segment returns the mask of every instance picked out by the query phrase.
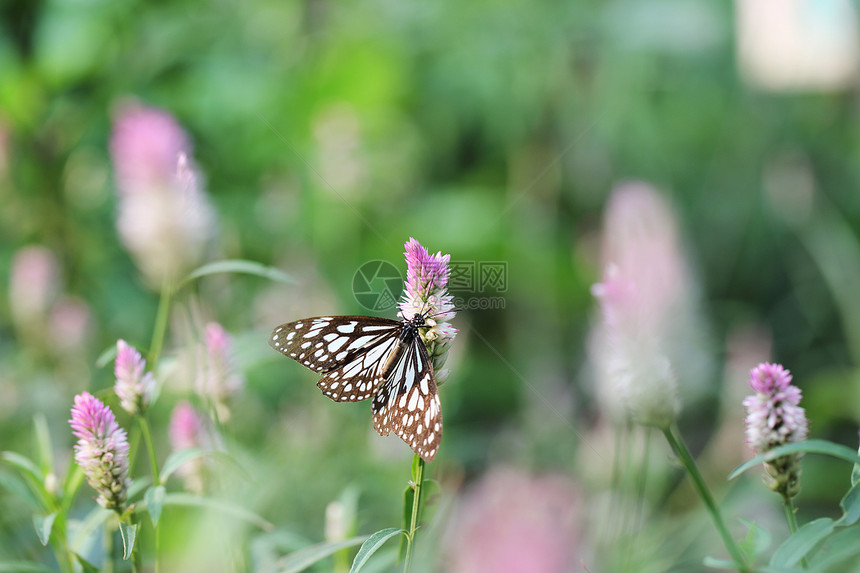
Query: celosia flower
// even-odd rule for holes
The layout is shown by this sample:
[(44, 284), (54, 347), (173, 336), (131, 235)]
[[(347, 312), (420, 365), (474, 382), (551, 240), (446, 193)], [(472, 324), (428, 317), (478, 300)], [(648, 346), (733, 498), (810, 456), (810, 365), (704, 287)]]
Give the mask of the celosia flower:
[(85, 351), (92, 334), (93, 321), (92, 312), (87, 303), (76, 297), (63, 296), (52, 308), (48, 318), (48, 331), (46, 340), (52, 349), (59, 354), (65, 354), (69, 356), (79, 356), (86, 355)]
[[(744, 399), (743, 404), (747, 412), (746, 425), (747, 442), (757, 454), (763, 454), (781, 445), (803, 441), (807, 438), (808, 426), (804, 409), (800, 406), (801, 392), (798, 387), (791, 385), (792, 377), (789, 371), (778, 364), (764, 363), (759, 365), (751, 371), (750, 385), (757, 393)], [(793, 497), (799, 490), (800, 462), (801, 454), (793, 454), (765, 463), (766, 474), (764, 480), (768, 487), (786, 497)]]
[(117, 356), (115, 362), (115, 380), (114, 391), (120, 399), (122, 408), (132, 415), (142, 415), (151, 402), (156, 383), (155, 378), (151, 372), (144, 373), (146, 362), (136, 349), (121, 339), (117, 341)]
[[(224, 408), (228, 399), (242, 389), (244, 385), (244, 378), (235, 365), (233, 356), (232, 339), (219, 323), (211, 322), (206, 325), (205, 334), (205, 340), (198, 365), (197, 376), (197, 391), (204, 398), (213, 400), (217, 405)], [(218, 415), (229, 415), (229, 411), (223, 410)]]
[(40, 331), (43, 327), (49, 310), (59, 290), (60, 278), (60, 269), (55, 255), (45, 247), (37, 246), (28, 246), (17, 251), (12, 259), (9, 289), (9, 301), (12, 317), (18, 327), (27, 330)]
[(427, 346), (428, 352), (432, 360), (437, 383), (443, 383), (447, 378), (450, 371), (442, 368), (447, 358), (448, 350), (458, 331), (448, 323), (456, 315), (451, 296), (447, 292), (447, 286), (450, 273), (450, 255), (442, 255), (440, 251), (433, 255), (413, 237), (405, 245), (405, 253), (407, 265), (407, 278), (402, 302), (399, 304), (400, 316), (405, 319), (412, 319), (415, 315), (424, 314), (429, 329), (421, 335)]
[(581, 499), (573, 483), (561, 476), (548, 476), (534, 477), (512, 469), (496, 469), (490, 471), (472, 490), (462, 497), (453, 514), (453, 521), (445, 538), (447, 561), (442, 568), (452, 573), (568, 573), (581, 556), (582, 528), (578, 518), (582, 513)]
[[(192, 448), (207, 449), (212, 448), (212, 442), (203, 420), (192, 405), (186, 401), (178, 402), (172, 411), (169, 427), (169, 439), (174, 452)], [(204, 493), (204, 462), (198, 457), (181, 465), (177, 472), (183, 479), (187, 489), (198, 494)]]
[(111, 143), (111, 151), (119, 194), (119, 211), (117, 225), (120, 237), (149, 283), (156, 288), (202, 261), (215, 224), (214, 213), (199, 185), (199, 178), (189, 159), (190, 146), (186, 134), (172, 116), (160, 110), (138, 106), (127, 106), (120, 111), (114, 126)]
[(695, 304), (695, 291), (678, 239), (677, 227), (671, 208), (653, 188), (645, 183), (632, 182), (620, 185), (613, 193), (606, 210), (603, 241), (604, 278), (591, 289), (600, 302), (602, 317), (592, 336), (590, 349), (598, 380), (597, 393), (604, 407), (615, 419), (631, 418), (640, 423), (665, 427), (675, 419), (680, 408), (678, 379), (683, 379), (687, 399), (698, 399), (696, 382), (707, 378), (707, 361)]
[(88, 482), (99, 494), (97, 501), (103, 507), (120, 513), (124, 511), (127, 498), (127, 491), (130, 484), (128, 455), (129, 445), (125, 430), (119, 427), (111, 410), (102, 402), (86, 391), (74, 398), (70, 423), (74, 434), (78, 439), (75, 449), (75, 461), (83, 470)]

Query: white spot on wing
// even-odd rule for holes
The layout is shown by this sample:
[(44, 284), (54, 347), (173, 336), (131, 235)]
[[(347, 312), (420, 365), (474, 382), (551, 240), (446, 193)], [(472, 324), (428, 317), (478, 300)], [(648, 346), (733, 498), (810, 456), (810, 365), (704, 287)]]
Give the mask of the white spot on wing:
[(374, 339), (376, 336), (361, 336), (353, 341), (347, 348), (348, 350), (352, 350), (360, 348), (364, 346)]

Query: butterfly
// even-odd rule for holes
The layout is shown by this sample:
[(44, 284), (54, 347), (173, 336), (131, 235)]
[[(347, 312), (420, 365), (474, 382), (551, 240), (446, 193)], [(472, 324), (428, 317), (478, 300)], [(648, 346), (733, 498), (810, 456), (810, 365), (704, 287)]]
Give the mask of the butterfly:
[(371, 404), (374, 427), (380, 435), (387, 436), (392, 430), (417, 454), (427, 462), (433, 461), (440, 445), (442, 433), (441, 408), (431, 360), (418, 330), (427, 325), (428, 312), (399, 321), (384, 318), (360, 316), (328, 316), (308, 318), (283, 324), (274, 329), (269, 339), (270, 346), (312, 370), (325, 375), (316, 383), (323, 394), (338, 402), (359, 401), (372, 398)]

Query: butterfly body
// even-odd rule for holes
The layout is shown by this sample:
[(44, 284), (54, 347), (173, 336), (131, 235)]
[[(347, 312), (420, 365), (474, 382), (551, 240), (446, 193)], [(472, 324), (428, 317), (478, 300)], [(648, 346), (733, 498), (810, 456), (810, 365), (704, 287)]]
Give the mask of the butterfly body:
[(275, 328), (269, 340), (273, 348), (323, 376), (317, 384), (323, 394), (336, 401), (358, 401), (372, 398), (373, 425), (382, 436), (393, 431), (426, 461), (432, 461), (440, 445), (442, 425), (440, 404), (431, 361), (426, 347), (420, 335), (420, 329), (426, 325), (424, 314), (416, 314), (413, 318), (399, 321), (375, 317), (353, 316), (327, 316), (310, 318), (283, 324)]

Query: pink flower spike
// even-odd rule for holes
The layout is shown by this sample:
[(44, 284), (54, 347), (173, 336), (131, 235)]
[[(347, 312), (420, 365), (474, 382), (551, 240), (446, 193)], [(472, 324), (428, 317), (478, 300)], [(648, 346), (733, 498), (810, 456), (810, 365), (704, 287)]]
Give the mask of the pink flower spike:
[(146, 362), (135, 348), (127, 344), (123, 339), (117, 341), (117, 356), (115, 362), (115, 378), (114, 391), (120, 399), (122, 408), (132, 415), (142, 415), (151, 402), (156, 383), (153, 373), (144, 373)]
[(128, 476), (129, 468), (128, 454), (129, 448), (126, 432), (119, 427), (111, 410), (102, 402), (86, 391), (75, 397), (71, 413), (70, 425), (79, 442), (74, 446), (76, 463), (82, 468), (89, 484), (99, 493), (97, 501), (103, 507), (120, 513), (124, 512), (130, 480)]
[[(183, 400), (176, 404), (171, 415), (169, 427), (169, 436), (171, 447), (174, 452), (193, 448), (212, 449), (214, 445), (210, 428), (191, 403)], [(205, 461), (200, 458), (196, 458), (180, 466), (177, 472), (184, 482), (187, 489), (198, 494), (202, 494), (204, 490), (205, 478), (204, 473)]]
[[(762, 454), (782, 445), (806, 440), (808, 433), (808, 424), (804, 409), (800, 407), (801, 393), (800, 389), (791, 385), (792, 377), (789, 371), (778, 364), (764, 363), (759, 365), (751, 371), (750, 385), (757, 393), (744, 399), (743, 404), (747, 412), (746, 423), (747, 442), (757, 454)], [(800, 454), (793, 454), (765, 463), (766, 470), (765, 483), (769, 488), (787, 497), (793, 497), (799, 490), (800, 462)]]
[(226, 407), (226, 402), (243, 388), (245, 381), (244, 377), (235, 364), (232, 338), (222, 326), (215, 322), (211, 322), (206, 325), (204, 347), (199, 361), (197, 375), (197, 391), (203, 398), (213, 400), (219, 407), (221, 416), (229, 418), (229, 411)]
[(763, 363), (755, 367), (751, 372), (750, 385), (755, 391), (771, 395), (779, 391), (784, 390), (791, 384), (792, 378), (790, 372), (778, 364)]
[(202, 427), (202, 422), (194, 407), (187, 401), (180, 401), (174, 408), (170, 419), (169, 434), (171, 446), (174, 451), (179, 451), (200, 446), (200, 434)]
[(124, 194), (147, 193), (154, 187), (161, 186), (169, 183), (176, 169), (178, 156), (190, 152), (190, 143), (185, 132), (173, 116), (163, 110), (133, 104), (122, 107), (114, 124), (110, 145), (119, 191)]
[(443, 382), (449, 373), (441, 368), (446, 361), (448, 349), (457, 332), (448, 322), (456, 316), (452, 298), (446, 290), (450, 273), (450, 255), (442, 255), (440, 251), (433, 255), (414, 238), (410, 238), (405, 245), (405, 256), (407, 264), (407, 277), (403, 299), (399, 305), (400, 316), (405, 319), (411, 319), (418, 315), (425, 316), (429, 330), (421, 334), (427, 345), (429, 354), (433, 362), (437, 383)]
[(115, 121), (111, 143), (111, 152), (119, 198), (117, 227), (120, 238), (151, 286), (161, 288), (165, 280), (173, 280), (203, 260), (215, 226), (215, 215), (202, 188), (201, 179), (190, 155), (191, 147), (186, 133), (175, 119), (165, 111), (138, 105), (126, 105), (120, 109)]

